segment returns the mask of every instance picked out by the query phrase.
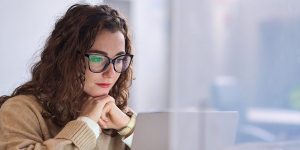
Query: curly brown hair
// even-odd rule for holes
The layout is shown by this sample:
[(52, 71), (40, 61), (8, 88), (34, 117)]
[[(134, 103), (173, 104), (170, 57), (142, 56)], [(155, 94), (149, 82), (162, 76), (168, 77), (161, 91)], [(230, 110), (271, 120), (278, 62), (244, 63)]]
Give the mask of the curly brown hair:
[[(84, 79), (84, 72), (86, 68), (84, 59), (84, 55), (92, 46), (98, 33), (104, 29), (112, 32), (121, 31), (125, 38), (125, 51), (128, 53), (132, 53), (131, 42), (129, 36), (127, 23), (125, 19), (119, 15), (118, 11), (106, 5), (97, 5), (93, 6), (81, 4), (75, 4), (68, 9), (65, 15), (60, 18), (56, 23), (53, 31), (47, 40), (44, 48), (41, 54), (41, 60), (32, 67), (32, 79), (24, 84), (15, 89), (13, 93), (9, 96), (2, 96), (0, 99), (0, 103), (4, 103), (5, 100), (16, 95), (34, 95), (45, 109), (43, 113), (44, 117), (53, 119), (54, 123), (60, 126), (64, 126), (68, 122), (78, 117), (83, 103), (89, 96), (83, 91)], [(109, 94), (116, 99), (116, 104), (121, 110), (125, 111), (125, 110), (129, 96), (129, 88), (131, 84), (133, 75), (131, 64), (127, 71), (122, 73), (115, 84), (112, 88)]]

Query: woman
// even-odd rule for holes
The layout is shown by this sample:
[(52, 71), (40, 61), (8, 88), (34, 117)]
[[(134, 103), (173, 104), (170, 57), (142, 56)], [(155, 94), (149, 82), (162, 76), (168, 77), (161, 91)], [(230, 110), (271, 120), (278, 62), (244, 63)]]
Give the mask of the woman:
[(106, 5), (94, 6), (76, 4), (70, 7), (62, 18), (58, 20), (53, 31), (47, 41), (41, 56), (41, 60), (32, 67), (32, 79), (16, 89), (11, 96), (1, 97), (0, 122), (0, 149), (53, 149), (57, 150), (62, 149), (80, 149), (87, 150), (98, 149), (105, 150), (126, 149), (130, 148), (123, 141), (132, 135), (135, 122), (135, 116), (127, 106), (127, 102), (129, 94), (128, 88), (131, 84), (132, 78), (132, 73), (131, 62), (133, 58), (126, 20), (121, 17), (117, 11)]

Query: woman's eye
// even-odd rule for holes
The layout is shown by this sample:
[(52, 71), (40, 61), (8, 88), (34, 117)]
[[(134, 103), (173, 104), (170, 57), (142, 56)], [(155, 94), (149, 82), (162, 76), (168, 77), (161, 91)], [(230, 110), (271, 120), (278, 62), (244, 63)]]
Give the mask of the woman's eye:
[(117, 63), (121, 63), (122, 61), (122, 59), (118, 59), (114, 62)]
[(118, 59), (117, 58), (116, 63), (125, 63), (129, 60), (128, 59), (127, 57), (122, 57)]
[(97, 63), (99, 63), (103, 61), (103, 58), (99, 56), (95, 56), (91, 55), (89, 58), (90, 62)]

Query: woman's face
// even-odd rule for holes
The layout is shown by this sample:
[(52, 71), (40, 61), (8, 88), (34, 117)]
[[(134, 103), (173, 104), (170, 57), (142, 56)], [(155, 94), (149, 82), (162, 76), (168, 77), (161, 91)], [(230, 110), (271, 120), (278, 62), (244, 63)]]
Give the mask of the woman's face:
[[(107, 95), (120, 76), (120, 73), (119, 73), (115, 71), (112, 63), (110, 63), (108, 67), (103, 71), (99, 73), (95, 73), (91, 72), (88, 66), (88, 61), (94, 61), (87, 58), (86, 60), (86, 64), (87, 66), (85, 71), (85, 75), (84, 90), (87, 94), (93, 97), (101, 96), (103, 95)], [(99, 32), (97, 36), (93, 45), (89, 51), (89, 52), (96, 53), (106, 56), (112, 59), (122, 54), (125, 54), (125, 42), (124, 35), (119, 31), (114, 32), (114, 33), (108, 30), (104, 30), (100, 32)]]

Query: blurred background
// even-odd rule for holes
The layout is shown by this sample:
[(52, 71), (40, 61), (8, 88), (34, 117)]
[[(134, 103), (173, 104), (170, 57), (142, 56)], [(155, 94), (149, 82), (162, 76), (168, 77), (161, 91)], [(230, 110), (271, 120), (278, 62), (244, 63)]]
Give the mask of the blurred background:
[(142, 0), (55, 0), (49, 1), (29, 0), (25, 1), (11, 0), (0, 0), (0, 51), (1, 55), (0, 64), (1, 75), (0, 82), (0, 95), (9, 94), (19, 85), (30, 79), (30, 68), (39, 58), (39, 54), (57, 19), (64, 14), (67, 8), (77, 2), (82, 2), (94, 4), (105, 3), (117, 8), (128, 18), (135, 50), (134, 55), (135, 78), (131, 91), (130, 106), (139, 112), (174, 109), (189, 110), (234, 110), (240, 112), (239, 128), (237, 134), (236, 143), (265, 142), (300, 141), (300, 0), (294, 0)]

